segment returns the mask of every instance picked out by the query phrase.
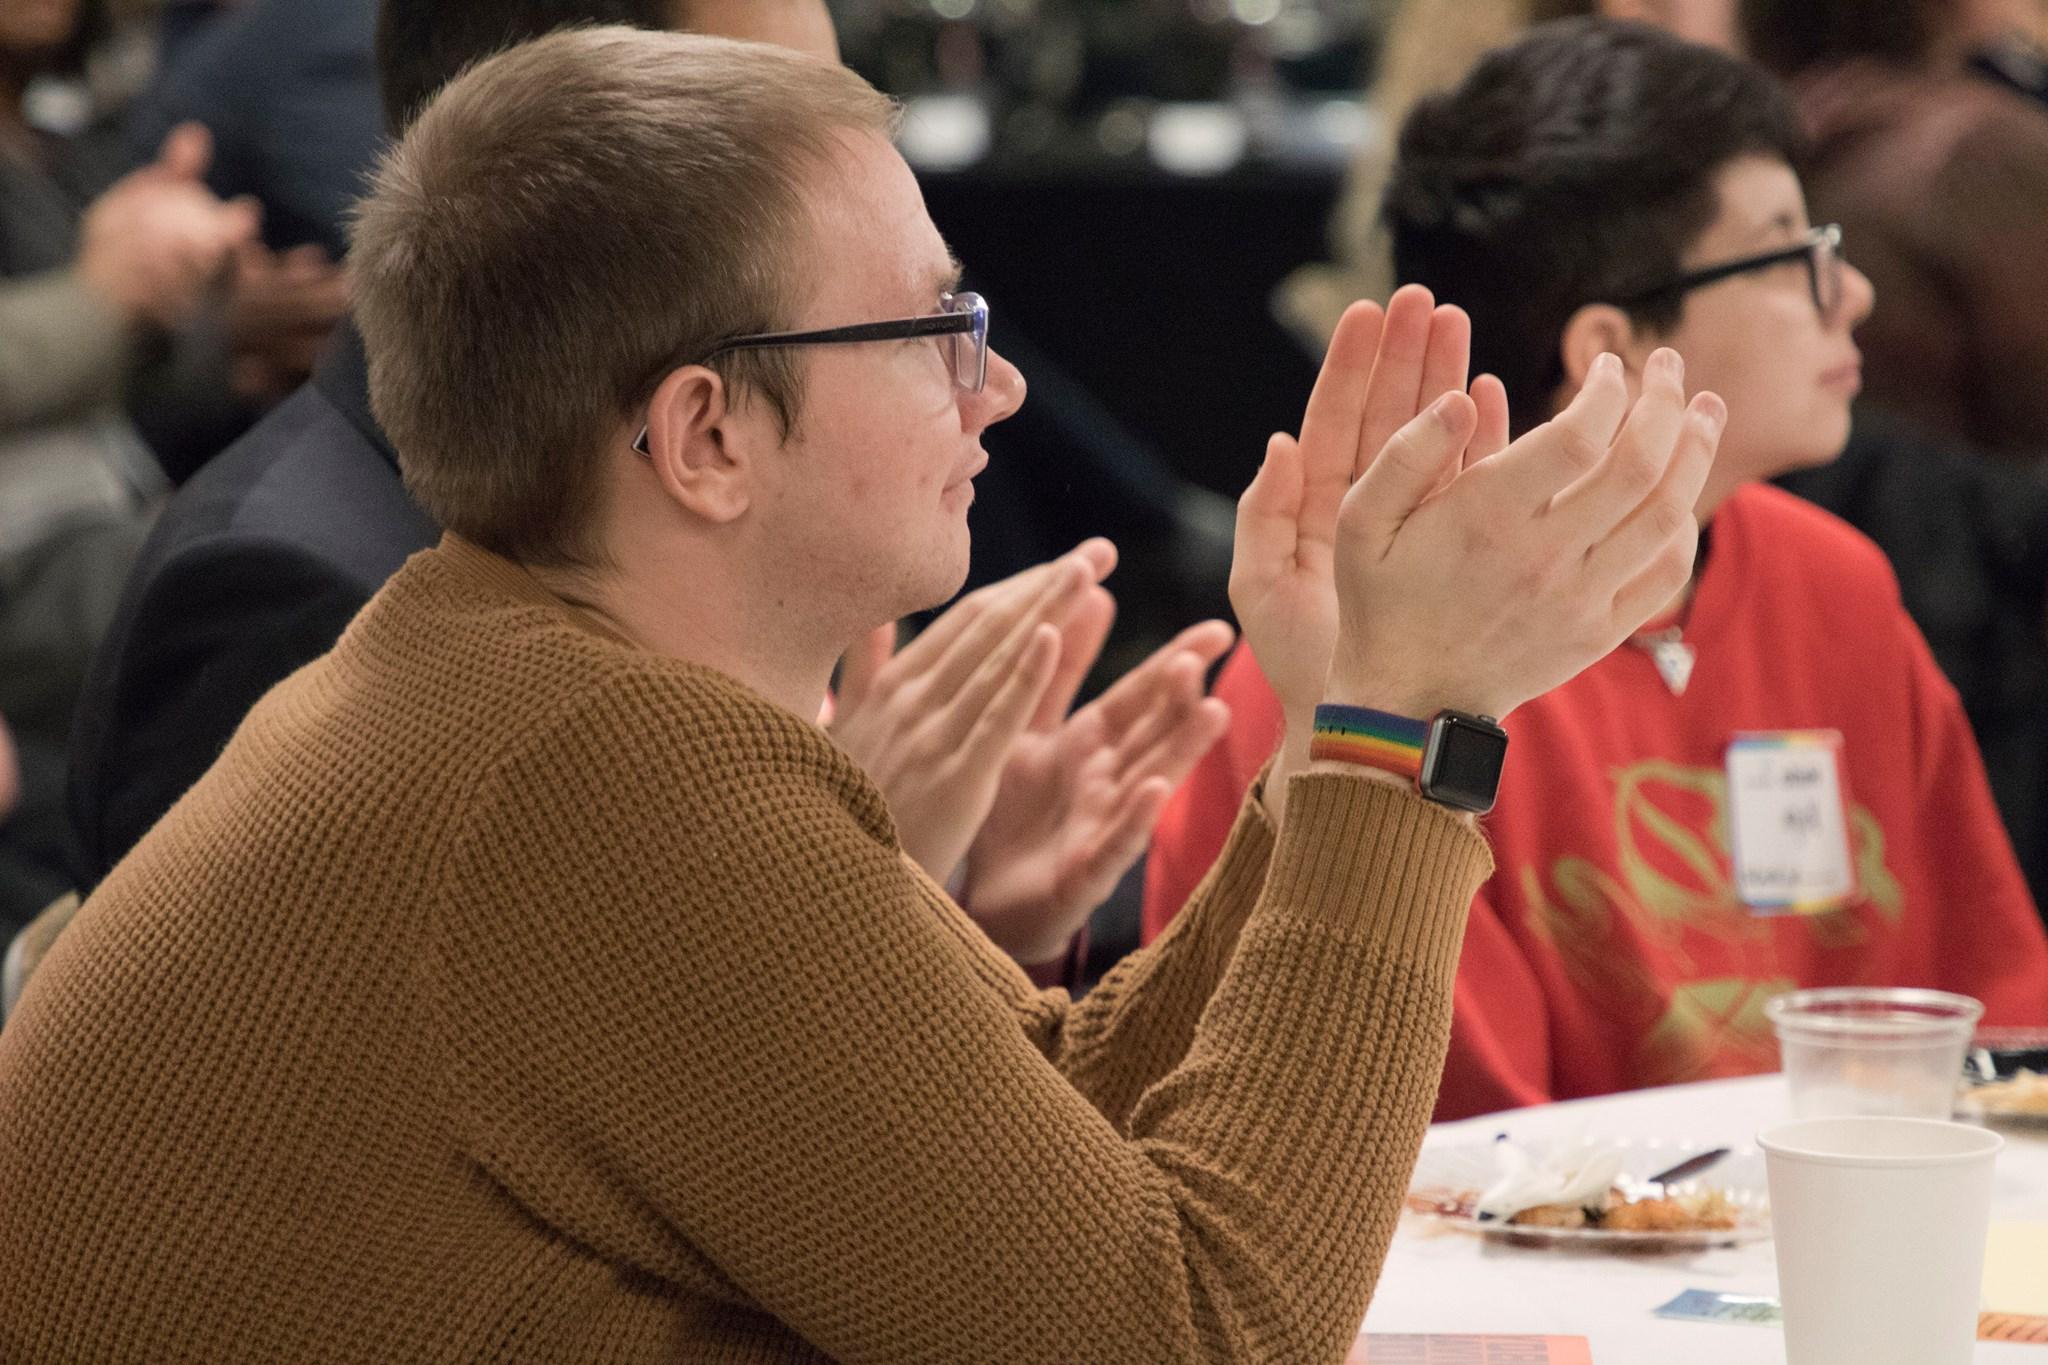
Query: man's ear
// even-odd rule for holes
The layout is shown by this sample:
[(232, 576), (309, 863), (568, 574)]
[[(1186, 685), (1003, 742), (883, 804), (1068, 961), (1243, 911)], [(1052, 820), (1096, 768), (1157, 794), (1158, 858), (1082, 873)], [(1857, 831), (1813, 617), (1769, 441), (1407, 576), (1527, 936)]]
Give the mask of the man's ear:
[(648, 408), (646, 455), (666, 496), (694, 516), (717, 525), (735, 521), (748, 510), (753, 498), (754, 456), (753, 433), (739, 420), (723, 377), (705, 366), (687, 366), (670, 373), (656, 390)]
[(1601, 354), (1611, 352), (1621, 359), (1628, 374), (1638, 374), (1646, 354), (1646, 338), (1622, 309), (1610, 304), (1589, 304), (1578, 309), (1565, 324), (1559, 343), (1565, 377), (1562, 396), (1566, 401), (1582, 387), (1593, 364)]

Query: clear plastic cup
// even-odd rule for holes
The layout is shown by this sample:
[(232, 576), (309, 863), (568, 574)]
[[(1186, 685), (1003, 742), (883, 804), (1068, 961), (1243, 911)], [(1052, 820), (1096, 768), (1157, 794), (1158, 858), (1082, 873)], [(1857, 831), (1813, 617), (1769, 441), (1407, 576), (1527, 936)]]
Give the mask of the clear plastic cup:
[(1963, 1061), (1983, 1005), (1970, 997), (1927, 989), (1842, 987), (1799, 991), (1769, 1000), (1765, 1012), (1775, 1027), (1795, 1115), (1804, 1118), (1866, 1115), (1946, 1120), (1952, 1113)]

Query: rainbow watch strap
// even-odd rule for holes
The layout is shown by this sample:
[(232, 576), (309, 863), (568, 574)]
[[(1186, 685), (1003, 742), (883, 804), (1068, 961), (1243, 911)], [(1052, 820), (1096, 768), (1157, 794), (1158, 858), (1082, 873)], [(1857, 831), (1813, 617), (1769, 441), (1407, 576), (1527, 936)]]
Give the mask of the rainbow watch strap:
[(1364, 708), (1337, 704), (1322, 704), (1315, 709), (1310, 758), (1354, 763), (1390, 772), (1412, 779), (1419, 779), (1431, 723)]

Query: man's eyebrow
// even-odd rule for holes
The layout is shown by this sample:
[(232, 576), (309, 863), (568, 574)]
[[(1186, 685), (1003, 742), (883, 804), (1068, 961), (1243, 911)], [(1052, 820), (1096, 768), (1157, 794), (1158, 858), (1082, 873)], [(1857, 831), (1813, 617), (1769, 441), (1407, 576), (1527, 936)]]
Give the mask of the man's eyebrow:
[(929, 276), (932, 287), (930, 293), (952, 293), (957, 291), (964, 278), (964, 268), (958, 260), (949, 254), (947, 263), (943, 266), (935, 268)]

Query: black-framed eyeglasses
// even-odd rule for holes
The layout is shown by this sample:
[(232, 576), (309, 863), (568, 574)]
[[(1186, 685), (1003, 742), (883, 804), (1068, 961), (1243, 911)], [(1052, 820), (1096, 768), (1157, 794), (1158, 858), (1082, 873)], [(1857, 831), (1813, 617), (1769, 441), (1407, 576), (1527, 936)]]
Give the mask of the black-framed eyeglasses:
[(1813, 227), (1797, 245), (1692, 270), (1655, 287), (1612, 301), (1619, 306), (1628, 307), (1679, 295), (1739, 275), (1801, 260), (1806, 264), (1813, 301), (1823, 317), (1832, 317), (1843, 298), (1842, 228), (1836, 223)]
[[(727, 339), (691, 363), (702, 363), (734, 350), (866, 343), (931, 337), (940, 338), (956, 386), (970, 393), (982, 393), (987, 380), (989, 307), (985, 299), (975, 292), (941, 293), (937, 312), (919, 317), (875, 322), (811, 331), (763, 333)], [(643, 455), (649, 454), (647, 428), (643, 426), (631, 448)]]

